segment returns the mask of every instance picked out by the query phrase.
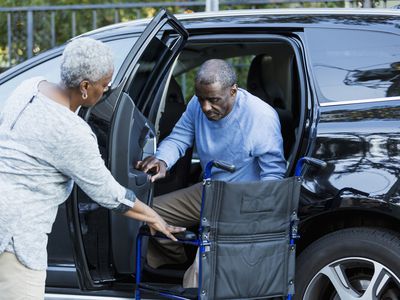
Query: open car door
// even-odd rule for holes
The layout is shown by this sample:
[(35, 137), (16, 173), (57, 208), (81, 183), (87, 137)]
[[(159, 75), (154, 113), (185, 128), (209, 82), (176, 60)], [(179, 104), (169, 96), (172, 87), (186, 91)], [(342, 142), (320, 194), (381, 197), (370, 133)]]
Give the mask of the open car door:
[[(148, 180), (148, 175), (135, 169), (133, 163), (155, 153), (156, 145), (153, 122), (160, 102), (160, 86), (165, 83), (173, 63), (183, 47), (189, 34), (175, 18), (163, 9), (148, 25), (127, 56), (111, 87), (110, 92), (103, 101), (87, 112), (85, 118), (94, 130), (98, 138), (101, 152), (108, 168), (119, 183), (132, 190), (141, 201), (149, 203), (152, 198), (152, 185)], [(140, 223), (103, 208), (88, 198), (76, 185), (67, 205), (69, 228), (73, 240), (75, 260), (79, 282), (81, 289), (107, 289), (113, 282), (130, 280), (135, 269), (135, 240)], [(112, 116), (108, 123), (102, 120), (101, 114), (108, 110)]]

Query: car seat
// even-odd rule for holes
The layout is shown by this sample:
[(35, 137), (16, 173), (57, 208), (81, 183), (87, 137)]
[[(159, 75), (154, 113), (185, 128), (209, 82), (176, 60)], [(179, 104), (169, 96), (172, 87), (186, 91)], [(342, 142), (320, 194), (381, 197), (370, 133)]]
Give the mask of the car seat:
[(278, 114), (281, 126), (281, 131), (283, 139), (284, 155), (287, 160), (290, 155), (295, 139), (295, 126), (293, 118), (293, 113), (291, 109), (292, 97), (292, 81), (293, 55), (291, 52), (281, 51), (284, 49), (274, 49), (270, 53), (266, 53), (258, 55), (252, 60), (248, 73), (247, 86), (248, 91), (273, 107)]

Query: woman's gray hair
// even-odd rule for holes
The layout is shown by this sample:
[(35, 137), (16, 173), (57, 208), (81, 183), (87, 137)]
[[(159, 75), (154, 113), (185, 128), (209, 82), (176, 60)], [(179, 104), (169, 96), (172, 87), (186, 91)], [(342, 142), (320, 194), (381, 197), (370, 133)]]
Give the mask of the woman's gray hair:
[(69, 88), (76, 88), (84, 80), (88, 80), (92, 82), (95, 82), (110, 74), (114, 67), (112, 51), (108, 46), (101, 42), (87, 37), (83, 37), (72, 40), (65, 48), (62, 56), (61, 69), (61, 80), (64, 85)]

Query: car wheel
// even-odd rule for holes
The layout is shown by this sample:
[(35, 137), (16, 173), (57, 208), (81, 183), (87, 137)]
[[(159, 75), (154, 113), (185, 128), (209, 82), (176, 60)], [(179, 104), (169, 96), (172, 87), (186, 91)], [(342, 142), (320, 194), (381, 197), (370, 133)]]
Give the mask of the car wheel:
[(326, 235), (313, 243), (302, 252), (297, 261), (296, 282), (296, 293), (294, 299), (300, 300), (351, 300), (355, 299), (370, 300), (394, 300), (400, 299), (400, 236), (394, 232), (387, 230), (371, 228), (348, 228)]

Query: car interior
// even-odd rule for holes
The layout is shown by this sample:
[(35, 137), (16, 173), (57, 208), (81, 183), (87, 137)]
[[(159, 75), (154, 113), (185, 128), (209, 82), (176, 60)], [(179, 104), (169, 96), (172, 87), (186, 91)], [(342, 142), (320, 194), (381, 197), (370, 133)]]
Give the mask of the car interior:
[[(238, 75), (238, 85), (261, 99), (273, 107), (279, 116), (284, 144), (284, 153), (289, 169), (290, 162), (294, 160), (296, 137), (300, 132), (299, 128), (301, 117), (301, 101), (299, 73), (295, 55), (292, 47), (289, 43), (282, 41), (248, 42), (230, 42), (207, 43), (195, 42), (187, 45), (176, 61), (163, 95), (155, 122), (155, 127), (159, 143), (170, 134), (175, 124), (185, 110), (186, 106), (194, 92), (194, 77), (199, 66), (205, 61), (212, 58), (224, 59), (232, 63)], [(188, 186), (201, 181), (202, 170), (195, 149), (187, 149), (185, 156), (180, 159), (168, 173), (166, 178), (156, 182), (154, 186), (154, 196), (165, 194)], [(187, 253), (190, 258), (185, 264), (178, 266), (162, 266), (156, 270), (145, 265), (144, 269), (147, 279), (157, 278), (157, 281), (172, 282), (180, 282), (186, 269), (194, 258), (196, 249), (192, 246), (187, 246)], [(189, 230), (196, 231), (196, 227)]]

